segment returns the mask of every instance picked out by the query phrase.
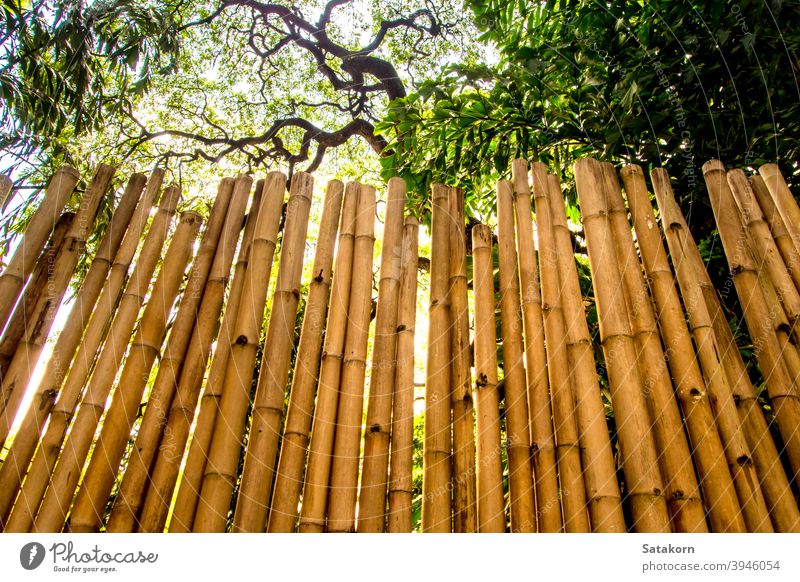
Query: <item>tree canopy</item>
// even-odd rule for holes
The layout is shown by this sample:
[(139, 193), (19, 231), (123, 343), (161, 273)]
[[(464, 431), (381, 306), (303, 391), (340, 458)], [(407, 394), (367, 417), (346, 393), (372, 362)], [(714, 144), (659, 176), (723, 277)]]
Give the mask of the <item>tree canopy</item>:
[[(795, 3), (756, 0), (700, 2), (660, 0), (614, 3), (579, 0), (520, 1), (460, 0), (315, 0), (297, 3), (226, 0), (209, 5), (175, 0), (155, 3), (144, 0), (2, 1), (3, 34), (0, 55), (1, 135), (4, 162), (25, 174), (57, 162), (94, 163), (103, 160), (141, 164), (165, 161), (173, 169), (218, 166), (243, 170), (277, 166), (315, 171), (323, 164), (359, 176), (380, 166), (383, 177), (402, 175), (411, 184), (409, 204), (425, 215), (430, 182), (444, 181), (467, 188), (467, 213), (483, 217), (492, 211), (492, 181), (508, 172), (509, 160), (517, 155), (549, 161), (565, 175), (578, 154), (664, 166), (702, 201), (698, 167), (710, 156), (750, 168), (765, 161), (797, 159), (799, 88), (797, 80), (800, 11)], [(795, 166), (787, 168), (793, 185), (799, 180)]]

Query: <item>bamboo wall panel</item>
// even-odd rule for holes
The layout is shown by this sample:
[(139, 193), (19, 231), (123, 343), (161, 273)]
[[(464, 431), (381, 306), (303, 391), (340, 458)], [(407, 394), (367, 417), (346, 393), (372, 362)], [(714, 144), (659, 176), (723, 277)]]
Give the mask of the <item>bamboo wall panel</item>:
[[(581, 216), (566, 206), (570, 190), (542, 162), (515, 160), (497, 187), (497, 214), (477, 223), (459, 188), (437, 183), (414, 209), (404, 182), (395, 177), (381, 190), (365, 184), (329, 181), (324, 197), (315, 192), (312, 176), (296, 171), (290, 181), (278, 171), (255, 183), (248, 174), (220, 180), (190, 270), (185, 274), (202, 218), (186, 211), (172, 229), (181, 193), (175, 184), (160, 192), (166, 171), (129, 175), (104, 231), (94, 224), (97, 212), (116, 171), (101, 164), (81, 197), (72, 195), (80, 177), (66, 166), (56, 172), (0, 280), (4, 327), (0, 342), (0, 435), (6, 447), (0, 470), (0, 525), (5, 531), (220, 532), (558, 532), (799, 532), (800, 513), (793, 483), (800, 474), (800, 264), (796, 229), (800, 211), (777, 166), (768, 163), (752, 176), (713, 159), (704, 166), (704, 178), (745, 329), (732, 330), (728, 305), (699, 253), (666, 171), (654, 168), (649, 178), (661, 216), (656, 216), (643, 169), (582, 159), (573, 166)], [(69, 312), (48, 361), (38, 361), (60, 311)], [(419, 283), (430, 292), (428, 313), (416, 314)], [(321, 211), (318, 237), (307, 237), (315, 203)], [(427, 352), (418, 351), (418, 316), (427, 326)], [(742, 357), (742, 342), (753, 343), (758, 371)], [(386, 200), (384, 228), (375, 234), (376, 204)], [(420, 228), (430, 234), (430, 257), (421, 257)], [(600, 333), (597, 353), (590, 327), (593, 304)], [(78, 286), (74, 271), (82, 258), (90, 267)], [(78, 289), (72, 302), (60, 305), (71, 283)], [(582, 288), (579, 271), (589, 269), (591, 287)], [(750, 378), (762, 373), (766, 390)], [(100, 240), (87, 258), (88, 240)]]

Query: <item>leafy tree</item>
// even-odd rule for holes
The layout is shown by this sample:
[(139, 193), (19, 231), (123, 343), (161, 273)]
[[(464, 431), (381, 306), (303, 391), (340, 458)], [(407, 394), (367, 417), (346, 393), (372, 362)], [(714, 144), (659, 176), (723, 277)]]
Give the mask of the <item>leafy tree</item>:
[[(800, 153), (796, 137), (800, 129), (800, 89), (797, 82), (800, 14), (797, 3), (758, 0), (697, 2), (665, 0), (608, 3), (591, 0), (506, 1), (502, 0), (468, 0), (484, 41), (497, 47), (500, 61), (494, 66), (453, 64), (441, 76), (425, 81), (417, 91), (391, 104), (386, 120), (379, 126), (389, 141), (392, 154), (382, 160), (385, 176), (399, 174), (413, 179), (422, 197), (431, 181), (456, 182), (473, 192), (472, 211), (486, 214), (487, 194), (496, 178), (506, 174), (513, 156), (535, 157), (552, 164), (565, 175), (576, 156), (595, 155), (610, 161), (627, 161), (666, 167), (697, 200), (706, 203), (700, 166), (709, 158), (719, 157), (730, 165), (754, 167), (766, 161), (794, 162)], [(797, 167), (783, 165), (794, 185), (800, 183)], [(708, 209), (696, 215), (706, 232), (710, 227)]]
[[(176, 0), (154, 3), (144, 0), (101, 0), (88, 4), (80, 0), (22, 2), (3, 0), (4, 34), (0, 56), (3, 130), (0, 147), (22, 164), (36, 154), (73, 162), (84, 159), (87, 152), (117, 160), (133, 159), (163, 162), (226, 161), (233, 165), (255, 168), (278, 164), (312, 171), (318, 168), (327, 152), (359, 136), (377, 155), (386, 143), (373, 129), (387, 102), (407, 95), (407, 84), (426, 73), (432, 61), (466, 55), (463, 31), (471, 24), (452, 2), (321, 0), (300, 3), (224, 0), (213, 5)], [(76, 140), (92, 131), (91, 139)]]

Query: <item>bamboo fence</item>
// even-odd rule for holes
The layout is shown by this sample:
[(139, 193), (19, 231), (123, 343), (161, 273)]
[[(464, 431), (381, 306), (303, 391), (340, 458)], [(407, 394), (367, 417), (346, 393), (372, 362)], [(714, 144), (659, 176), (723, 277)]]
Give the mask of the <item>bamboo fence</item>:
[[(100, 165), (79, 197), (79, 173), (67, 166), (56, 171), (0, 277), (0, 403), (0, 525), (7, 532), (325, 532), (800, 532), (797, 483), (800, 472), (800, 208), (775, 163), (750, 176), (713, 159), (702, 168), (729, 275), (722, 283), (707, 270), (665, 170), (654, 169), (649, 177), (661, 220), (656, 217), (646, 176), (638, 165), (620, 168), (588, 158), (575, 162), (574, 175), (581, 216), (570, 212), (560, 180), (542, 162), (515, 160), (497, 187), (496, 230), (471, 218), (462, 189), (434, 183), (425, 205), (410, 209), (405, 181), (393, 177), (383, 189), (332, 180), (319, 200), (319, 235), (307, 236), (317, 199), (310, 174), (270, 172), (262, 181), (245, 174), (220, 180), (199, 243), (193, 251), (202, 220), (196, 212), (177, 213), (181, 189), (162, 186), (165, 171), (131, 175), (117, 193), (114, 167)], [(735, 292), (745, 329), (731, 329), (727, 292)], [(98, 234), (95, 216), (104, 198), (113, 197), (111, 219)], [(430, 261), (419, 260), (425, 223), (430, 234)], [(59, 310), (70, 311), (57, 338), (50, 338)], [(0, 205), (13, 193), (10, 181), (0, 179)], [(384, 227), (375, 233), (378, 202), (385, 201)], [(743, 358), (742, 342), (753, 343), (755, 363)], [(83, 258), (90, 266), (78, 283), (74, 270)], [(591, 338), (596, 319), (601, 344), (596, 351)], [(591, 287), (581, 287), (580, 270), (591, 274)], [(42, 362), (45, 342), (52, 341), (52, 354)], [(71, 302), (63, 302), (71, 283), (77, 290)], [(415, 332), (426, 319), (427, 341)]]

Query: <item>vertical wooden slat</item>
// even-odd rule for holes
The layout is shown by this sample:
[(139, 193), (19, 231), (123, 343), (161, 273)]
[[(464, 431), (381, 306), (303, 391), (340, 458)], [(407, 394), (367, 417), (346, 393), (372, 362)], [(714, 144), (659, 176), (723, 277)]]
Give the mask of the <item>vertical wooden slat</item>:
[[(114, 260), (120, 250), (123, 237), (127, 231), (136, 229), (134, 214), (146, 183), (146, 177), (141, 174), (133, 174), (128, 182), (123, 195), (114, 213), (87, 273), (75, 297), (66, 322), (56, 341), (40, 382), (32, 399), (35, 405), (30, 407), (17, 431), (14, 441), (0, 470), (0, 522), (7, 516), (48, 417), (55, 401), (58, 389), (79, 344), (84, 330), (103, 290)], [(136, 231), (137, 243), (141, 232)]]
[(449, 189), (443, 185), (433, 184), (432, 191), (429, 329), (426, 373), (423, 466), (422, 530), (428, 532), (451, 532), (451, 467), (450, 378), (450, 336), (451, 318), (448, 289), (450, 220), (449, 215)]
[(647, 275), (668, 357), (667, 361), (675, 381), (675, 392), (683, 412), (689, 436), (693, 444), (694, 456), (712, 531), (717, 532), (745, 532), (745, 525), (740, 513), (740, 507), (726, 462), (722, 443), (716, 430), (714, 413), (698, 363), (683, 311), (650, 200), (642, 171), (639, 166), (628, 165), (621, 170), (644, 268)]
[(469, 320), (465, 217), (464, 212), (464, 191), (457, 188), (450, 188), (450, 255), (449, 296), (452, 320), (451, 335), (451, 403), (453, 419), (453, 531), (471, 533), (477, 531), (475, 443), (475, 426), (472, 390)]
[(405, 182), (399, 178), (393, 178), (388, 182), (386, 209), (383, 234), (373, 350), (367, 411), (362, 474), (358, 506), (358, 521), (357, 528), (358, 532), (377, 533), (385, 531), (392, 402), (395, 376), (398, 306), (400, 291), (401, 253), (403, 222), (403, 211), (405, 203)]
[(79, 179), (79, 172), (66, 164), (55, 171), (49, 182), (43, 199), (30, 221), (14, 252), (0, 276), (0, 329), (5, 327), (27, 278), (34, 269), (36, 262)]
[[(208, 454), (221, 398), (237, 315), (241, 302), (259, 210), (261, 206), (265, 180), (257, 181), (244, 229), (227, 301), (205, 387), (196, 416), (196, 422), (172, 516), (169, 525), (169, 532), (191, 532)], [(195, 412), (197, 400), (200, 396), (196, 391), (197, 387), (189, 371), (182, 376), (171, 406), (158, 456), (151, 472), (149, 485), (140, 513), (138, 531), (159, 532), (164, 530), (170, 505)], [(225, 256), (215, 263), (211, 280), (219, 280), (221, 289), (211, 294), (212, 300), (217, 302), (216, 293), (222, 293), (228, 272), (224, 267)], [(238, 237), (238, 229), (233, 236), (233, 245)], [(110, 526), (114, 524), (114, 512), (112, 511)]]
[(565, 532), (589, 532), (590, 528), (579, 444), (578, 430), (572, 388), (569, 382), (562, 381), (569, 376), (569, 365), (566, 340), (565, 320), (561, 304), (560, 281), (558, 269), (557, 252), (552, 223), (548, 192), (549, 188), (546, 166), (534, 161), (532, 171), (534, 183), (533, 188), (538, 240), (542, 306), (546, 343), (547, 365), (551, 394), (561, 499), (563, 510)]
[(364, 388), (372, 296), (375, 208), (376, 210), (375, 188), (360, 184), (356, 221), (353, 264), (345, 345), (343, 354), (338, 406), (328, 498), (328, 515), (327, 530), (334, 532), (350, 532), (355, 530), (356, 506), (362, 425)]
[(536, 515), (543, 519), (549, 514), (559, 514), (558, 520), (552, 520), (560, 525), (560, 505), (555, 490), (543, 506), (541, 496), (538, 512), (534, 503), (534, 484), (531, 466), (531, 445), (529, 427), (529, 409), (526, 387), (526, 372), (523, 359), (522, 322), (520, 307), (520, 286), (517, 268), (517, 258), (512, 187), (510, 182), (500, 180), (497, 185), (499, 274), (500, 278), (500, 301), (503, 347), (504, 397), (506, 421), (506, 447), (508, 460), (510, 520), (512, 532), (536, 532)]
[(335, 179), (328, 183), (323, 209), (301, 332), (290, 393), (273, 497), (269, 512), (268, 532), (294, 532), (298, 516), (298, 504), (301, 491), (313, 417), (315, 395), (319, 369), (325, 317), (327, 312), (332, 273), (333, 255), (342, 208), (343, 184)]
[[(136, 323), (136, 319), (143, 304), (150, 281), (148, 277), (137, 268), (120, 301), (120, 305), (109, 332), (109, 337), (104, 346), (69, 431), (64, 440), (62, 453), (52, 472), (49, 487), (43, 498), (32, 529), (38, 532), (56, 532), (61, 530), (99, 422), (105, 411), (105, 406)], [(193, 213), (184, 213), (167, 250), (139, 329), (125, 367), (133, 374), (149, 374), (149, 366), (157, 354), (169, 310), (176, 296), (199, 224), (199, 217)], [(113, 417), (109, 423), (109, 430), (116, 429)]]
[(305, 245), (313, 188), (313, 176), (303, 172), (296, 172), (292, 179), (292, 194), (287, 205), (285, 226), (282, 238), (280, 261), (265, 341), (265, 350), (262, 358), (251, 418), (251, 423), (234, 518), (233, 531), (246, 532), (264, 532), (266, 525), (282, 420), (291, 354), (294, 345), (297, 310), (300, 298), (300, 287), (305, 251)]
[(590, 157), (576, 161), (574, 168), (585, 233), (599, 318), (601, 340), (606, 362), (627, 490), (634, 522), (633, 527), (637, 532), (670, 532), (670, 526), (662, 479), (658, 467), (658, 454), (652, 434), (649, 430), (651, 424), (638, 370), (634, 343), (626, 309), (626, 302), (609, 223), (599, 164)]
[(574, 394), (579, 429), (585, 481), (592, 531), (609, 533), (626, 531), (610, 438), (595, 365), (592, 343), (589, 333), (575, 261), (570, 230), (567, 225), (566, 210), (559, 180), (555, 175), (548, 175), (548, 191), (559, 269), (561, 300), (565, 321), (567, 348), (570, 365), (570, 381)]
[(390, 476), (388, 491), (388, 501), (389, 507), (388, 532), (410, 532), (412, 528), (413, 478), (414, 372), (414, 349), (416, 318), (419, 223), (415, 217), (408, 216), (405, 220), (402, 243), (399, 309), (397, 325), (396, 374), (395, 378), (392, 417), (391, 440)]
[(497, 384), (497, 349), (494, 280), (492, 261), (492, 232), (487, 225), (476, 225), (472, 230), (474, 296), (475, 306), (474, 316), (475, 344), (475, 375), (477, 442), (477, 493), (478, 529), (481, 533), (500, 533), (506, 530), (502, 467), (502, 451), (499, 407), (500, 401)]
[(536, 268), (536, 251), (534, 247), (531, 190), (528, 179), (528, 163), (524, 160), (514, 160), (511, 165), (515, 196), (514, 207), (516, 214), (517, 246), (523, 323), (529, 420), (531, 444), (532, 468), (535, 480), (537, 510), (535, 515), (537, 532), (556, 532), (562, 530), (562, 519), (558, 493), (558, 479), (551, 399), (546, 356), (542, 302)]
[[(267, 176), (255, 230), (241, 304), (237, 316), (224, 383), (224, 388), (205, 471), (193, 531), (210, 532), (221, 532), (226, 530), (229, 506), (237, 475), (242, 438), (244, 434), (247, 409), (249, 404), (253, 369), (260, 340), (269, 281), (276, 245), (287, 178), (281, 172), (270, 172)], [(293, 181), (291, 196), (297, 195)]]
[(299, 527), (301, 533), (316, 533), (324, 531), (332, 455), (345, 339), (350, 303), (350, 292), (352, 275), (357, 209), (359, 205), (359, 184), (351, 182), (346, 185), (326, 326), (325, 340), (321, 359), (317, 399), (314, 414), (306, 473), (303, 488)]

